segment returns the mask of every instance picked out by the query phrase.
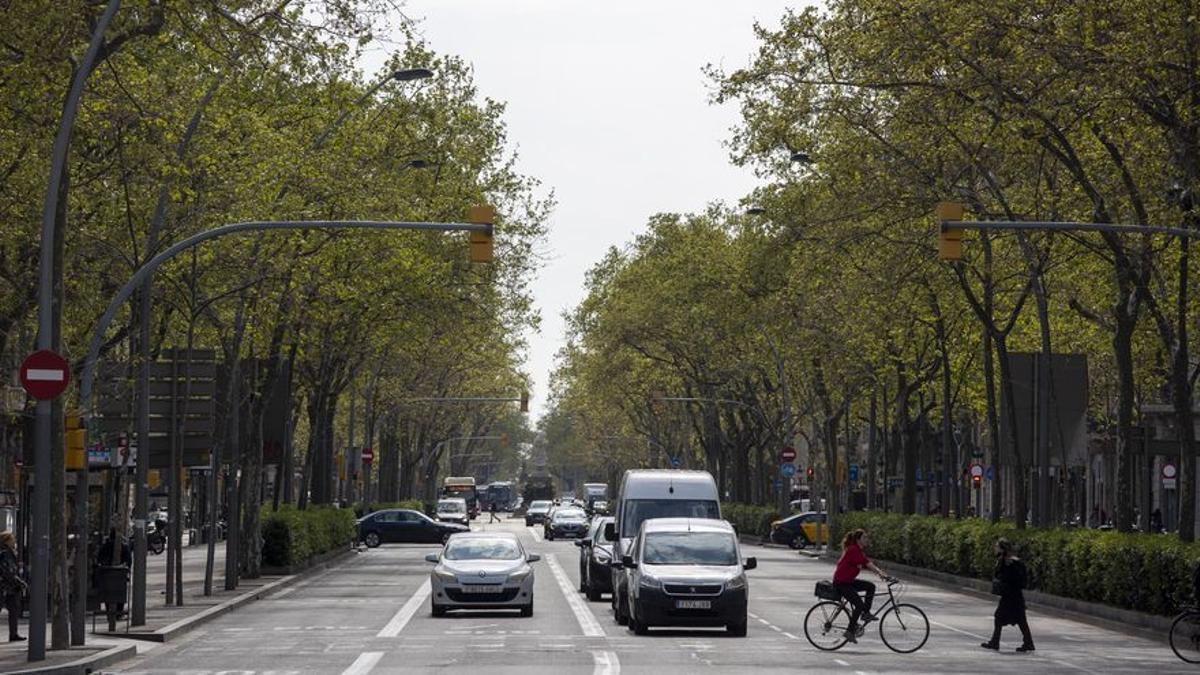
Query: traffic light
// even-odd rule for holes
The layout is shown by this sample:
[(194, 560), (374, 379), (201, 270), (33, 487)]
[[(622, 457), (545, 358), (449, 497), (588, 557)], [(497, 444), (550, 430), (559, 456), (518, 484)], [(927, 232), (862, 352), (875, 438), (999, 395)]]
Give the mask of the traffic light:
[(65, 416), (65, 445), (66, 449), (65, 468), (72, 471), (83, 470), (87, 469), (87, 462), (85, 446), (86, 442), (86, 431), (83, 427), (81, 418), (77, 415), (69, 414)]
[(810, 466), (806, 468), (806, 477), (811, 481), (815, 476), (815, 471), (814, 467)]
[(520, 411), (523, 413), (529, 413), (529, 395), (528, 391), (522, 391), (520, 398)]
[(950, 223), (962, 221), (965, 209), (963, 204), (958, 202), (939, 202), (935, 209), (935, 217), (939, 226), (939, 241), (938, 252), (940, 261), (955, 262), (962, 260), (962, 244), (963, 228), (950, 225)]
[(972, 475), (972, 483), (973, 487), (977, 489), (981, 487), (982, 481), (982, 476), (978, 475)]
[(488, 205), (472, 206), (468, 209), (467, 222), (475, 224), (485, 224), (489, 226), (487, 230), (481, 232), (473, 231), (469, 233), (470, 262), (475, 263), (487, 263), (493, 261), (493, 228), (495, 217), (495, 209)]

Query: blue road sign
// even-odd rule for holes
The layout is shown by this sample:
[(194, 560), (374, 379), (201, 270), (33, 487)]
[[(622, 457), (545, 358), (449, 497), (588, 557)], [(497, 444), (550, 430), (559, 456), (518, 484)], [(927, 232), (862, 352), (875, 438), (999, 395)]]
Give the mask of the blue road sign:
[(782, 489), (783, 484), (782, 480), (777, 478), (774, 482), (774, 486), (777, 491)]
[(780, 472), (782, 476), (789, 478), (793, 477), (796, 473), (796, 466), (792, 463), (785, 463), (780, 465)]
[(682, 458), (678, 456), (674, 456), (670, 458), (672, 467), (677, 468), (682, 465)]
[(987, 481), (992, 481), (994, 477), (994, 472), (993, 467), (989, 465), (985, 471), (985, 477)]
[(915, 477), (917, 481), (921, 481), (924, 479), (923, 476), (923, 472), (922, 468), (918, 467), (916, 470), (916, 474)]
[(859, 466), (856, 464), (850, 464), (848, 470), (848, 477), (850, 482), (857, 482), (859, 479)]

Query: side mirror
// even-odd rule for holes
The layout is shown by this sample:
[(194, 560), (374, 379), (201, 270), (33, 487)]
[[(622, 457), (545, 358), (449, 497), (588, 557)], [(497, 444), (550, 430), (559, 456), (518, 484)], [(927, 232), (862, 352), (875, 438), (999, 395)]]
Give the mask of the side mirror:
[(636, 564), (633, 560), (631, 556), (627, 555), (623, 555), (621, 559), (621, 563), (623, 567), (630, 568), (636, 568)]
[(757, 561), (756, 557), (749, 557), (744, 561), (743, 566), (744, 570), (752, 570), (757, 568)]
[(574, 543), (575, 546), (581, 548), (585, 547), (587, 544), (587, 540), (582, 539), (580, 540), (576, 540)]
[(426, 555), (425, 558), (426, 561), (432, 563), (439, 563), (439, 555), (431, 553)]
[(604, 527), (604, 537), (605, 541), (611, 542), (616, 541), (616, 532), (614, 523), (606, 523)]
[(528, 554), (526, 560), (530, 563), (537, 562), (541, 560), (541, 556), (537, 554)]

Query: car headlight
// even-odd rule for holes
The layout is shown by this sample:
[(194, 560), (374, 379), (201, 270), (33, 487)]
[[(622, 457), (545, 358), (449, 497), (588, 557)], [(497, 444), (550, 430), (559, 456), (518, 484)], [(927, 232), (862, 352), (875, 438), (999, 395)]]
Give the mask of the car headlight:
[(746, 588), (747, 582), (745, 576), (740, 574), (729, 579), (725, 583), (725, 590), (740, 590)]
[(639, 584), (641, 588), (650, 589), (662, 589), (662, 581), (656, 578), (646, 575), (642, 575)]
[(529, 568), (525, 568), (509, 575), (507, 580), (511, 583), (517, 583), (522, 582), (529, 576), (531, 571)]
[(443, 568), (436, 568), (434, 572), (439, 579), (444, 582), (457, 583), (457, 575)]

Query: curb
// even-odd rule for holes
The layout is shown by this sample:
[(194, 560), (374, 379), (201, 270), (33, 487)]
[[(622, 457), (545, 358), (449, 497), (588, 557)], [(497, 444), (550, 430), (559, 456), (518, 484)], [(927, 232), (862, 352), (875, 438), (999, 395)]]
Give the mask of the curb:
[(216, 618), (295, 583), (315, 572), (327, 569), (335, 563), (356, 551), (348, 549), (321, 562), (312, 565), (302, 572), (282, 578), (230, 599), (191, 616), (182, 619), (157, 630), (121, 633), (97, 633), (107, 637), (115, 637), (164, 643), (176, 638)]
[(45, 675), (86, 675), (111, 664), (136, 656), (137, 652), (136, 645), (118, 645), (110, 648), (93, 655), (81, 658), (67, 663), (51, 666), (10, 671), (11, 675), (28, 675), (32, 674)]

